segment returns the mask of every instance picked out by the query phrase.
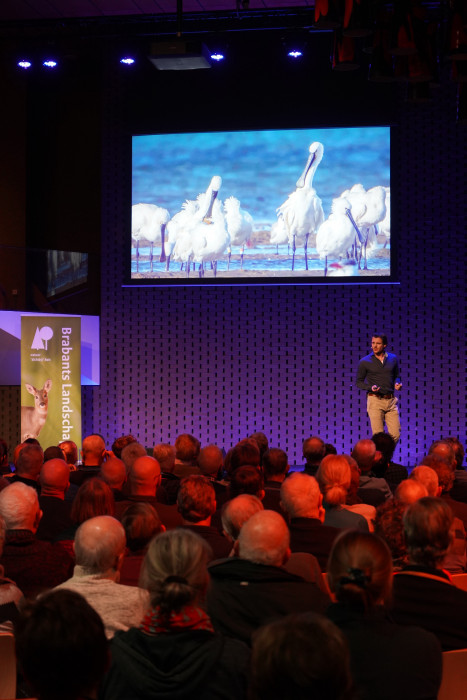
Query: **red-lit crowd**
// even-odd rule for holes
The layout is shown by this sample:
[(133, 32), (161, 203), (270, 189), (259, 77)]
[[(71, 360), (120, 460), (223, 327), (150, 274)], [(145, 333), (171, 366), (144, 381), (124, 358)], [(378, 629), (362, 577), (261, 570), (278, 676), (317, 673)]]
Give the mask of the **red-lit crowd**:
[(467, 471), (463, 468), (464, 448), (457, 438), (436, 440), (418, 466), (410, 470), (393, 462), (395, 443), (386, 432), (359, 441), (346, 456), (316, 436), (303, 441), (304, 464), (290, 469), (286, 452), (270, 445), (264, 433), (254, 433), (224, 453), (217, 445), (203, 446), (193, 435), (181, 434), (173, 444), (159, 444), (149, 451), (130, 434), (116, 439), (109, 451), (102, 436), (91, 434), (83, 440), (80, 463), (76, 444), (69, 440), (43, 450), (33, 438), (17, 446), (10, 457), (5, 441), (0, 441), (0, 631), (15, 635), (19, 697), (36, 696), (39, 700), (236, 699), (436, 699), (442, 680), (442, 651), (467, 648), (466, 532), (467, 528)]

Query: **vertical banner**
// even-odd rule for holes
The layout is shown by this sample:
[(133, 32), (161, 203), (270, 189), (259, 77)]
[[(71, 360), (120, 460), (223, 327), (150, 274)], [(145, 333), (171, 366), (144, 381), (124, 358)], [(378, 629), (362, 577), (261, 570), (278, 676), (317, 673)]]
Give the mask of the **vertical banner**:
[(81, 321), (80, 317), (40, 316), (21, 316), (21, 442), (30, 437), (37, 438), (43, 449), (65, 440), (73, 440), (80, 449), (81, 443)]

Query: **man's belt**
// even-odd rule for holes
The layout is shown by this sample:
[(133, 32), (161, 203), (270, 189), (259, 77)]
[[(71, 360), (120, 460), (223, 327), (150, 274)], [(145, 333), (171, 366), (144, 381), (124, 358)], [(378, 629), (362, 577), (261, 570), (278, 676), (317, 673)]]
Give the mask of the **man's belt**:
[(394, 394), (393, 393), (381, 394), (379, 394), (371, 391), (367, 394), (371, 396), (375, 396), (378, 398), (383, 399), (387, 399), (394, 398)]

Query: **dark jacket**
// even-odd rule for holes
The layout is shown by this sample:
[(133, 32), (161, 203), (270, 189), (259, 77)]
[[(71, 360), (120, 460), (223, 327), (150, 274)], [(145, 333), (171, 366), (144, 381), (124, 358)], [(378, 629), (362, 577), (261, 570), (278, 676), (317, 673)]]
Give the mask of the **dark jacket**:
[(218, 562), (214, 562), (208, 567), (211, 580), (207, 596), (207, 609), (215, 628), (222, 633), (250, 643), (252, 631), (272, 620), (289, 614), (310, 611), (324, 613), (329, 603), (329, 598), (316, 584), (306, 581), (282, 568), (255, 563), (239, 558), (234, 557)]
[(418, 627), (397, 625), (384, 616), (383, 611), (374, 611), (370, 616), (341, 603), (331, 604), (328, 610), (328, 617), (341, 629), (347, 640), (350, 649), (352, 675), (358, 692), (359, 700), (422, 700), (436, 700), (441, 681), (442, 669), (442, 657), (440, 644), (434, 635)]
[(156, 635), (148, 635), (135, 627), (125, 632), (116, 634), (111, 644), (111, 666), (103, 682), (99, 696), (100, 700), (188, 700), (241, 700), (246, 697), (247, 675), (249, 660), (249, 649), (240, 642), (203, 630), (182, 630)]
[(338, 528), (325, 525), (317, 518), (312, 518), (299, 517), (292, 518), (289, 524), (290, 536), (290, 547), (292, 552), (306, 552), (312, 554), (317, 558), (322, 570), (326, 571), (327, 560), (333, 543), (340, 531)]

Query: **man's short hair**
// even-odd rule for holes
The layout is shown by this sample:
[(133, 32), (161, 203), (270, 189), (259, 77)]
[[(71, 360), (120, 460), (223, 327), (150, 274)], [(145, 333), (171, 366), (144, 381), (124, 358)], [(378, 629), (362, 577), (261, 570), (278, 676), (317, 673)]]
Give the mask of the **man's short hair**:
[(323, 458), (324, 458), (326, 449), (324, 441), (320, 438), (315, 436), (313, 436), (304, 440), (303, 445), (303, 456), (307, 463), (315, 465), (320, 463)]
[(100, 478), (108, 484), (112, 488), (121, 488), (125, 482), (127, 477), (126, 467), (122, 460), (114, 456), (113, 456), (101, 464), (99, 474)]
[(14, 482), (0, 492), (0, 514), (4, 519), (8, 530), (28, 529), (28, 524), (32, 521), (39, 510), (39, 504), (37, 492), (35, 489), (21, 482)]
[(195, 463), (199, 454), (200, 446), (199, 440), (192, 435), (184, 433), (178, 436), (175, 441), (176, 458), (183, 462)]
[(20, 476), (29, 476), (34, 479), (39, 475), (44, 459), (43, 451), (40, 445), (32, 444), (25, 444), (22, 448), (19, 454), (16, 465), (16, 473)]
[(153, 457), (159, 462), (162, 472), (168, 473), (172, 473), (174, 469), (175, 462), (176, 456), (176, 452), (175, 447), (168, 443), (161, 443), (154, 446), (153, 451)]
[(254, 439), (246, 438), (237, 443), (229, 452), (225, 462), (226, 469), (231, 473), (240, 467), (246, 465), (259, 466), (261, 461), (261, 453), (257, 443)]
[(462, 469), (462, 467), (465, 455), (465, 451), (464, 447), (460, 441), (457, 437), (449, 437), (444, 439), (452, 448), (454, 452), (456, 461), (456, 469)]
[(452, 535), (451, 530), (453, 522), (453, 514), (448, 504), (440, 498), (425, 497), (415, 502), (407, 508), (403, 517), (404, 532), (411, 563), (432, 568), (437, 568), (444, 558), (451, 543)]
[(344, 700), (353, 696), (349, 651), (345, 638), (337, 626), (325, 617), (311, 612), (287, 616), (262, 627), (253, 633), (251, 684), (252, 700), (269, 700), (273, 698), (294, 698), (294, 700)]
[(369, 439), (363, 439), (358, 441), (352, 451), (351, 455), (356, 461), (361, 471), (365, 473), (371, 471), (375, 461), (376, 449), (375, 443)]
[(424, 485), (427, 490), (429, 496), (436, 497), (438, 493), (439, 482), (437, 472), (427, 465), (421, 465), (414, 468), (409, 477), (418, 481)]
[(78, 448), (75, 442), (70, 440), (61, 441), (58, 446), (61, 448), (65, 456), (65, 461), (71, 465), (75, 465), (78, 460)]
[(238, 549), (239, 557), (257, 564), (280, 566), (285, 562), (289, 550), (290, 538), (289, 530), (282, 516), (272, 510), (263, 510), (252, 515), (242, 526), (238, 539)]
[(101, 435), (96, 434), (92, 434), (84, 438), (82, 448), (83, 458), (84, 462), (88, 456), (96, 459), (97, 460), (102, 459), (105, 448), (105, 442)]
[(266, 478), (280, 475), (284, 475), (287, 473), (288, 459), (286, 452), (279, 448), (272, 448), (264, 453), (262, 464), (264, 472)]
[(223, 454), (221, 449), (217, 446), (212, 444), (201, 449), (198, 456), (198, 465), (202, 474), (206, 476), (209, 476), (217, 478), (223, 465)]
[(72, 503), (70, 516), (73, 523), (78, 524), (82, 523), (87, 519), (102, 515), (106, 515), (113, 516), (115, 511), (115, 501), (110, 486), (98, 477), (87, 478), (80, 487)]
[(397, 487), (394, 495), (395, 499), (400, 501), (406, 505), (410, 505), (421, 498), (429, 495), (426, 486), (419, 480), (409, 478), (400, 482)]
[(405, 562), (407, 551), (403, 528), (403, 518), (406, 508), (405, 504), (392, 498), (377, 506), (376, 515), (374, 522), (375, 533), (386, 542), (391, 552), (394, 565), (400, 568)]
[(103, 623), (100, 617), (82, 596), (74, 591), (63, 589), (48, 592), (33, 602), (27, 603), (15, 627), (16, 652), (20, 668), (31, 685), (34, 693), (48, 700), (76, 700), (80, 697), (90, 696), (96, 689), (108, 666), (108, 646)]
[(446, 493), (450, 491), (454, 482), (454, 472), (445, 459), (436, 453), (432, 453), (424, 457), (421, 461), (420, 466), (427, 466), (434, 470), (438, 477), (438, 481), (443, 493)]
[(128, 475), (134, 463), (139, 457), (147, 456), (147, 452), (143, 445), (135, 441), (133, 441), (124, 447), (121, 452), (121, 460), (124, 462)]
[(179, 512), (184, 520), (195, 523), (206, 519), (214, 513), (216, 508), (216, 500), (215, 491), (212, 485), (204, 476), (198, 475), (193, 475), (182, 479), (177, 496), (177, 504)]
[(124, 528), (128, 547), (132, 552), (136, 552), (145, 548), (154, 536), (165, 530), (155, 509), (150, 503), (144, 502), (132, 504), (126, 508), (121, 519), (121, 522)]
[(380, 338), (384, 346), (387, 346), (388, 342), (387, 336), (384, 334), (377, 333), (373, 333), (372, 335), (372, 339), (374, 338)]
[(258, 431), (249, 436), (249, 439), (254, 439), (257, 444), (259, 448), (260, 452), (261, 463), (262, 465), (262, 460), (265, 452), (267, 451), (269, 446), (268, 439), (264, 432)]
[(242, 494), (227, 502), (223, 507), (221, 517), (223, 529), (234, 541), (237, 540), (241, 529), (244, 523), (254, 514), (264, 509), (262, 502), (256, 496), (248, 494)]
[(280, 491), (280, 498), (281, 506), (286, 513), (289, 519), (299, 517), (310, 517), (310, 513), (317, 510), (319, 506), (321, 494), (317, 480), (313, 477), (304, 473), (294, 472), (283, 482)]
[(440, 456), (451, 469), (453, 471), (455, 470), (457, 465), (455, 453), (454, 449), (451, 443), (446, 440), (435, 440), (431, 445), (428, 452), (429, 455), (435, 455)]
[(381, 452), (383, 459), (387, 465), (392, 459), (395, 450), (396, 444), (393, 438), (390, 434), (383, 431), (374, 434), (371, 439), (375, 443), (377, 451)]
[(263, 478), (259, 468), (255, 466), (244, 465), (235, 470), (231, 475), (229, 490), (230, 497), (233, 498), (243, 493), (247, 493), (257, 496), (263, 491)]
[(44, 451), (44, 463), (52, 459), (59, 459), (64, 460), (64, 454), (59, 446), (48, 446)]
[(120, 522), (111, 516), (104, 515), (88, 519), (82, 523), (77, 530), (75, 537), (75, 548), (76, 564), (82, 567), (87, 574), (100, 574), (115, 568), (119, 556), (123, 554), (126, 544), (125, 530)]
[(115, 439), (113, 443), (111, 448), (113, 453), (117, 458), (121, 459), (121, 455), (123, 448), (132, 443), (137, 441), (133, 435), (129, 434), (130, 435), (121, 436)]

